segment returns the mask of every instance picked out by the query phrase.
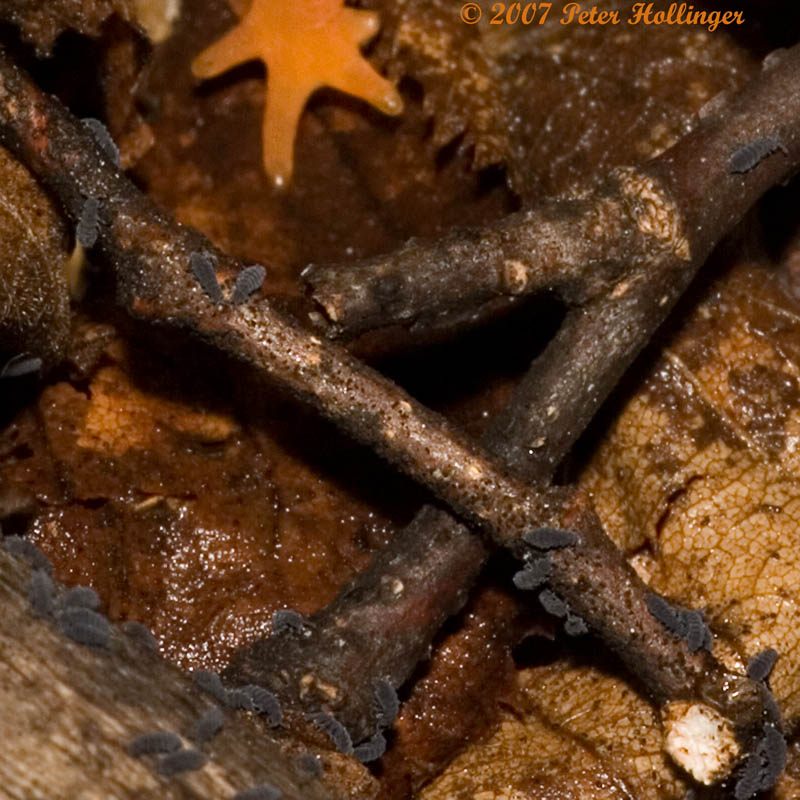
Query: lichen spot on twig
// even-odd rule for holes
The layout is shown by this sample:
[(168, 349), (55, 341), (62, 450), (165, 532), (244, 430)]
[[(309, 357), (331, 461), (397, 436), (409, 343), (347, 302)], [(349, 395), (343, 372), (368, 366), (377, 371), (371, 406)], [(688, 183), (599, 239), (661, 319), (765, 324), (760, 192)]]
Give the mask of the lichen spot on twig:
[(503, 262), (503, 274), (504, 284), (508, 292), (513, 295), (518, 295), (524, 293), (528, 280), (528, 268), (524, 263), (516, 259), (508, 259)]
[(576, 637), (584, 635), (588, 633), (588, 627), (584, 619), (581, 617), (569, 612), (564, 625), (565, 632), (570, 636)]
[(676, 256), (686, 261), (691, 259), (689, 242), (684, 232), (682, 219), (679, 209), (656, 179), (639, 171), (632, 167), (620, 167), (613, 172), (619, 182), (621, 193), (626, 196), (627, 205), (641, 233), (655, 238), (665, 247), (669, 248)]

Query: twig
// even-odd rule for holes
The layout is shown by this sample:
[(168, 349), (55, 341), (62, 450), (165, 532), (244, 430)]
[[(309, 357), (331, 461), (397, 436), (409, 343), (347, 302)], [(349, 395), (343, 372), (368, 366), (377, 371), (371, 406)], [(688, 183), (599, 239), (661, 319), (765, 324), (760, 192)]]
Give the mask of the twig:
[(311, 711), (322, 706), (332, 711), (348, 726), (357, 741), (369, 737), (376, 729), (373, 687), (376, 680), (385, 679), (394, 687), (402, 686), (428, 651), (431, 642), (443, 623), (465, 604), (468, 592), (490, 552), (480, 538), (443, 510), (425, 505), (409, 526), (396, 533), (391, 544), (376, 555), (369, 567), (330, 604), (309, 618), (309, 626), (303, 636), (278, 635), (257, 641), (237, 654), (225, 675), (234, 683), (260, 682), (281, 696), (284, 702)]
[[(499, 226), (459, 231), (431, 243), (413, 240), (390, 254), (347, 265), (310, 265), (301, 275), (329, 323), (329, 336), (350, 338), (372, 329), (394, 325), (434, 325), (438, 315), (471, 315), (476, 321), (484, 318), (482, 307), (491, 301), (509, 300), (547, 289), (556, 291), (569, 305), (584, 305), (653, 264), (653, 243), (638, 226), (638, 213), (614, 184), (624, 170), (612, 173), (610, 181), (578, 188), (573, 197), (550, 199), (533, 208), (509, 216)], [(789, 93), (775, 90), (774, 74), (793, 76), (793, 55), (769, 56), (767, 72), (742, 94), (736, 108), (728, 104), (723, 112), (711, 112), (678, 147), (649, 163), (645, 172), (657, 175), (679, 206), (683, 220), (708, 216), (712, 229), (703, 234), (698, 227), (691, 236), (692, 261), (706, 245), (716, 243), (721, 219), (711, 220), (715, 212), (738, 217), (767, 186), (775, 184), (775, 175), (790, 172), (796, 162), (796, 123)], [(766, 156), (747, 171), (736, 170), (737, 154), (764, 141), (771, 144)], [(675, 159), (688, 157), (696, 172), (681, 170)], [(709, 157), (704, 164), (691, 156), (698, 145)], [(786, 98), (790, 105), (781, 111), (774, 103)], [(680, 176), (672, 175), (672, 167), (679, 167)]]
[(602, 292), (633, 263), (647, 259), (647, 252), (635, 252), (645, 244), (629, 218), (615, 205), (616, 191), (610, 186), (610, 194), (576, 199), (554, 199), (535, 209), (511, 215), (501, 222), (485, 229), (457, 231), (430, 244), (413, 239), (393, 253), (349, 265), (309, 265), (301, 275), (330, 324), (329, 336), (353, 337), (367, 330), (394, 325), (434, 325), (442, 315), (453, 316), (458, 312), (484, 318), (481, 307), (492, 300), (517, 298), (545, 289), (555, 289), (570, 303), (584, 302)]

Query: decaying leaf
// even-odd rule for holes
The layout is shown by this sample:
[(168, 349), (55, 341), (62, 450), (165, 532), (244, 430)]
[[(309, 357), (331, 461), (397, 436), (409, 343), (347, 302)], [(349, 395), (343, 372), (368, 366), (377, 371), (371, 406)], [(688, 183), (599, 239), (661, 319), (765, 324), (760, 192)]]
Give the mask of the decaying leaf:
[[(434, 118), (434, 140), (441, 145), (463, 133), (475, 149), (475, 167), (497, 162), (506, 165), (513, 190), (531, 200), (562, 190), (587, 174), (602, 174), (616, 166), (641, 162), (665, 150), (687, 131), (701, 107), (718, 93), (738, 87), (753, 68), (750, 58), (729, 38), (696, 26), (615, 26), (562, 24), (562, 8), (554, 5), (543, 24), (508, 24), (497, 8), (513, 9), (513, 4), (484, 4), (481, 24), (466, 24), (459, 15), (459, 6), (447, 0), (405, 0), (381, 5), (385, 33), (376, 51), (393, 76), (409, 75), (421, 84), (424, 91), (424, 108)], [(626, 20), (632, 4), (618, 0), (607, 0), (592, 5), (602, 11), (616, 11)]]
[(24, 167), (11, 157), (6, 150), (0, 148), (0, 350), (10, 357), (23, 352), (42, 359), (45, 364), (52, 364), (59, 360), (66, 345), (69, 327), (69, 296), (66, 273), (69, 257), (65, 224), (47, 197)]
[(501, 724), (487, 741), (468, 748), (421, 795), (422, 800), (541, 800), (620, 800), (634, 797), (641, 800), (682, 798), (685, 786), (661, 750), (662, 739), (656, 710), (622, 680), (591, 664), (567, 658), (549, 665), (524, 669), (518, 673), (518, 693), (513, 709), (505, 710)]
[[(562, 733), (533, 718), (521, 721), (508, 716), (492, 738), (484, 745), (468, 750), (453, 762), (446, 772), (421, 794), (422, 800), (531, 800), (542, 797), (575, 800), (590, 798), (594, 800), (621, 800), (628, 797), (590, 751)], [(551, 773), (548, 768), (551, 764), (559, 764), (565, 752), (569, 752), (574, 771)]]
[[(76, 378), (46, 386), (36, 405), (22, 412), (1, 436), (0, 515), (24, 514), (32, 539), (50, 556), (60, 580), (94, 586), (112, 619), (133, 618), (145, 623), (159, 638), (162, 652), (184, 668), (222, 668), (235, 648), (270, 629), (272, 612), (288, 606), (306, 614), (325, 604), (356, 570), (363, 568), (371, 550), (385, 542), (390, 522), (362, 492), (370, 493), (363, 480), (354, 480), (360, 492), (330, 482), (323, 462), (313, 465), (315, 444), (308, 444), (306, 457), (281, 443), (280, 431), (301, 424), (316, 443), (319, 439), (306, 422), (289, 422), (291, 414), (266, 392), (241, 389), (259, 407), (260, 422), (244, 425), (245, 413), (210, 397), (200, 378), (207, 370), (200, 362), (177, 360), (167, 370), (145, 352), (128, 348), (109, 325), (77, 325), (71, 341), (70, 358)], [(266, 404), (275, 423), (262, 419)], [(376, 475), (382, 492), (387, 482)]]
[(421, 84), (425, 92), (424, 105), (425, 111), (435, 117), (434, 140), (440, 147), (464, 132), (475, 146), (475, 161), (478, 168), (502, 160), (510, 146), (504, 113), (501, 89), (502, 75), (497, 62), (489, 56), (484, 39), (491, 29), (483, 25), (469, 25), (459, 18), (458, 5), (448, 0), (402, 0), (382, 4), (381, 11), (384, 34), (378, 48), (378, 58), (387, 61), (389, 73), (396, 79), (408, 74)]
[(49, 54), (57, 37), (65, 30), (72, 30), (90, 36), (98, 36), (103, 23), (113, 14), (117, 14), (124, 19), (131, 20), (135, 17), (132, 0), (5, 0), (0, 15), (3, 19), (19, 27), (24, 37), (34, 44), (39, 54), (44, 56)]
[[(692, 127), (703, 106), (720, 93), (736, 90), (756, 68), (748, 54), (729, 36), (714, 34), (699, 26), (547, 25), (529, 27), (499, 44), (496, 57), (502, 65), (504, 101), (510, 146), (505, 158), (514, 190), (531, 200), (562, 192), (591, 175), (604, 175), (617, 166), (642, 163), (669, 148)], [(594, 5), (609, 10), (618, 10), (624, 20), (631, 9), (631, 3), (612, 0)]]
[(655, 590), (689, 606), (703, 609), (715, 635), (734, 651), (728, 662), (740, 672), (754, 654), (773, 647), (780, 655), (768, 681), (785, 717), (794, 721), (800, 712), (800, 683), (795, 666), (800, 655), (800, 629), (796, 591), (800, 575), (798, 524), (800, 520), (800, 383), (800, 319), (798, 307), (764, 269), (740, 268), (710, 294), (648, 372), (645, 385), (628, 403), (583, 477), (608, 528)]

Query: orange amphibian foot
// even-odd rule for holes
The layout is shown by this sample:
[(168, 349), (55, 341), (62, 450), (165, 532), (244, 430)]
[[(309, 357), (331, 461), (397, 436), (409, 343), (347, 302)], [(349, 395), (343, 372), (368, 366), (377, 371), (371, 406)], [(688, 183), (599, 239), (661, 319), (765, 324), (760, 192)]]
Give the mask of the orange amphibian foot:
[(291, 179), (296, 128), (301, 113), (310, 95), (319, 87), (330, 86), (365, 100), (387, 114), (398, 114), (402, 109), (402, 99), (393, 84), (379, 75), (361, 55), (359, 46), (369, 40), (379, 29), (378, 13), (344, 7), (341, 0), (290, 0), (280, 3), (270, 0), (253, 0), (248, 11), (235, 28), (195, 58), (192, 64), (193, 75), (202, 78), (213, 77), (241, 63), (254, 59), (262, 60), (268, 68), (266, 105), (263, 126), (263, 160), (265, 169), (278, 187), (285, 186)]

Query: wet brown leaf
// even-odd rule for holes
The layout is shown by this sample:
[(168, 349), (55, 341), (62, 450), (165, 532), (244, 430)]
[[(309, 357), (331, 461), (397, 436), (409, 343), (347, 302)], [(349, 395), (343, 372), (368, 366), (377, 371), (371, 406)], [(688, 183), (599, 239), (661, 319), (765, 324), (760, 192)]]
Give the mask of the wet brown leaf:
[(434, 142), (442, 145), (464, 133), (466, 144), (474, 144), (475, 167), (499, 162), (507, 167), (512, 188), (529, 201), (562, 191), (588, 174), (602, 174), (618, 165), (639, 163), (665, 150), (688, 130), (701, 107), (720, 92), (738, 88), (754, 67), (751, 60), (732, 38), (700, 27), (626, 25), (631, 3), (612, 0), (591, 4), (604, 11), (619, 11), (621, 22), (616, 26), (561, 24), (561, 8), (554, 5), (544, 25), (500, 24), (488, 22), (498, 4), (480, 3), (484, 15), (480, 25), (467, 25), (459, 17), (459, 5), (447, 0), (405, 0), (381, 5), (385, 32), (376, 51), (393, 76), (412, 76), (424, 89), (424, 110), (434, 118)]
[(396, 723), (392, 747), (382, 761), (383, 771), (382, 780), (385, 800), (415, 796), (421, 785), (433, 777), (469, 742), (482, 735), (488, 727), (496, 724), (500, 711), (499, 703), (513, 691), (515, 671), (510, 649), (520, 636), (520, 621), (516, 602), (508, 592), (493, 586), (478, 589), (468, 607), (441, 638), (430, 661), (404, 701), (401, 713)]
[(491, 32), (487, 26), (465, 24), (459, 17), (459, 6), (451, 0), (401, 0), (381, 4), (381, 11), (384, 33), (377, 49), (378, 58), (387, 62), (389, 74), (396, 80), (407, 74), (424, 87), (424, 111), (435, 118), (434, 141), (440, 147), (463, 133), (475, 148), (475, 161), (477, 168), (502, 161), (510, 148), (502, 91), (502, 74), (498, 62), (492, 58), (485, 41)]
[(4, 150), (0, 147), (0, 347), (9, 357), (25, 351), (51, 365), (62, 356), (67, 340), (69, 325), (69, 300), (66, 272), (69, 255), (66, 245), (68, 240), (65, 225), (48, 198), (29, 173)]
[[(603, 175), (617, 166), (642, 163), (669, 148), (692, 127), (701, 108), (720, 92), (732, 91), (742, 85), (756, 68), (751, 57), (728, 35), (713, 34), (699, 26), (671, 25), (563, 25), (554, 23), (529, 27), (497, 44), (496, 58), (502, 66), (504, 106), (510, 145), (505, 157), (512, 186), (529, 201), (563, 192), (589, 175)], [(632, 4), (610, 0), (594, 5), (605, 10), (619, 10), (621, 21), (626, 19)]]
[[(242, 424), (243, 412), (216, 398), (197, 378), (208, 369), (192, 359), (167, 366), (142, 349), (131, 351), (108, 325), (84, 324), (77, 328), (71, 348), (75, 378), (47, 386), (35, 405), (23, 411), (0, 437), (0, 508), (23, 517), (31, 536), (53, 561), (57, 577), (70, 584), (81, 583), (95, 587), (112, 619), (134, 618), (148, 625), (160, 640), (163, 654), (185, 668), (222, 668), (235, 648), (269, 631), (272, 611), (287, 606), (307, 614), (330, 601), (339, 587), (365, 566), (371, 550), (387, 541), (389, 522), (378, 499), (392, 479), (374, 468), (375, 485), (341, 470), (336, 481), (310, 448), (303, 456), (300, 436), (286, 442), (281, 432), (290, 426), (319, 442), (320, 432), (306, 420), (297, 419), (261, 386), (252, 401), (260, 407), (260, 421), (252, 426)], [(269, 420), (264, 420), (264, 403), (270, 407)]]

